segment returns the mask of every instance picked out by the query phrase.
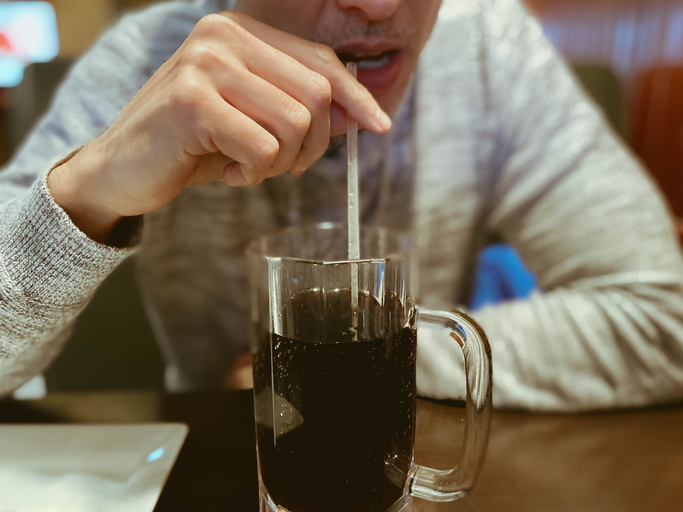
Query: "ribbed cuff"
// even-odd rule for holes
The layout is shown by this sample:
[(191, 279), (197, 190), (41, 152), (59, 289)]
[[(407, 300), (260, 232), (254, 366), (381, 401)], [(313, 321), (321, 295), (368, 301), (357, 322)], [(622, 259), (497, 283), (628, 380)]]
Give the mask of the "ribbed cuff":
[[(114, 247), (95, 242), (77, 228), (66, 213), (52, 198), (45, 178), (35, 182), (26, 195), (16, 199), (7, 205), (6, 215), (0, 226), (0, 257), (4, 260), (3, 265), (12, 283), (24, 297), (47, 305), (65, 306), (83, 303), (101, 282), (107, 276), (127, 257), (135, 252), (136, 246)], [(139, 239), (140, 221), (137, 225), (132, 227), (133, 235), (127, 237), (130, 244), (136, 244)]]

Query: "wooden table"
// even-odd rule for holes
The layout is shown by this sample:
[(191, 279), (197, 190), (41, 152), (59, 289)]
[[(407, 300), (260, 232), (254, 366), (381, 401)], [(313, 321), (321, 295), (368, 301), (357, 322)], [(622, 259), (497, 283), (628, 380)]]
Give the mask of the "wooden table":
[[(581, 415), (551, 415), (494, 412), (487, 459), (474, 491), (462, 501), (436, 505), (420, 501), (416, 503), (416, 512), (474, 511), (498, 512), (569, 511), (591, 512), (683, 511), (683, 406), (645, 410)], [(207, 393), (171, 396), (152, 392), (55, 394), (44, 400), (21, 402), (0, 402), (0, 423), (68, 422), (89, 423), (129, 423), (163, 421), (180, 421), (190, 425), (190, 433), (155, 510), (160, 511), (203, 511), (255, 512), (257, 508), (256, 466), (251, 392)], [(416, 455), (417, 462), (444, 468), (457, 456), (462, 430), (463, 409), (419, 401)]]

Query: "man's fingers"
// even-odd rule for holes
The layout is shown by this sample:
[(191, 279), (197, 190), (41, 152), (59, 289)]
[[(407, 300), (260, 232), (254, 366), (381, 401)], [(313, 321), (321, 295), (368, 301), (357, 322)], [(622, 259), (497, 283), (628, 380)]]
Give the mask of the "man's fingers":
[(221, 83), (217, 85), (219, 92), (224, 99), (237, 109), (260, 125), (278, 140), (279, 150), (277, 157), (267, 172), (267, 177), (275, 176), (289, 170), (300, 151), (304, 140), (308, 133), (311, 126), (312, 116), (307, 108), (282, 90), (256, 75), (246, 70), (239, 72), (233, 70), (222, 74), (218, 79)]
[(302, 104), (309, 111), (311, 119), (309, 128), (305, 136), (301, 150), (291, 170), (295, 174), (299, 174), (322, 156), (327, 148), (329, 141), (330, 117), (330, 107), (332, 100), (332, 92), (330, 83), (325, 77), (309, 69), (294, 59), (274, 48), (268, 47), (273, 54), (264, 59), (262, 55), (256, 56), (250, 64), (250, 71), (259, 76)]
[(330, 108), (330, 137), (334, 137), (348, 133), (347, 132), (347, 121), (346, 112), (342, 107), (337, 104), (333, 103)]
[[(268, 46), (278, 49), (298, 61), (306, 67), (325, 77), (331, 84), (332, 99), (345, 108), (349, 115), (358, 121), (363, 127), (380, 133), (388, 131), (391, 126), (391, 120), (381, 109), (376, 101), (367, 89), (351, 76), (336, 55), (333, 50), (326, 46), (308, 41), (302, 38), (280, 31), (240, 13), (230, 12), (220, 13), (242, 27)], [(277, 65), (278, 59), (266, 59), (270, 64)], [(263, 47), (255, 43), (254, 50), (264, 51)]]
[(329, 80), (333, 91), (332, 97), (334, 101), (343, 107), (349, 116), (357, 120), (361, 126), (375, 132), (383, 133), (389, 130), (392, 124), (391, 120), (383, 111), (370, 92), (351, 75), (336, 55), (332, 49), (323, 45), (308, 43), (313, 45), (302, 58), (303, 63), (324, 76)]
[[(231, 34), (230, 42), (223, 40), (224, 48), (198, 45), (191, 60), (194, 69), (211, 80), (216, 98), (209, 101), (206, 109), (202, 107), (203, 122), (197, 127), (203, 134), (202, 147), (219, 151), (235, 161), (224, 166), (223, 175), (225, 182), (234, 186), (256, 185), (266, 178), (289, 171), (297, 176), (323, 155), (328, 146), (330, 136), (346, 132), (346, 116), (356, 119), (360, 126), (380, 133), (389, 130), (391, 122), (368, 91), (352, 76), (330, 48), (285, 33), (238, 13), (223, 13), (205, 23), (208, 36), (215, 31), (218, 42), (225, 39), (221, 34)], [(235, 41), (242, 41), (238, 47), (234, 47)]]
[(188, 187), (212, 183), (224, 178), (224, 170), (227, 165), (234, 161), (220, 152), (202, 155), (199, 160), (196, 167), (189, 180), (185, 186)]
[[(206, 129), (206, 135), (219, 151), (236, 161), (245, 180), (245, 185), (256, 185), (263, 181), (267, 176), (268, 171), (276, 161), (280, 152), (280, 145), (277, 139), (254, 120), (226, 102), (220, 95), (216, 96), (205, 113)], [(231, 163), (228, 167), (238, 167)]]
[(230, 186), (237, 187), (244, 187), (251, 185), (247, 181), (242, 172), (241, 168), (241, 164), (238, 162), (233, 162), (225, 167), (224, 172), (223, 178), (225, 183)]

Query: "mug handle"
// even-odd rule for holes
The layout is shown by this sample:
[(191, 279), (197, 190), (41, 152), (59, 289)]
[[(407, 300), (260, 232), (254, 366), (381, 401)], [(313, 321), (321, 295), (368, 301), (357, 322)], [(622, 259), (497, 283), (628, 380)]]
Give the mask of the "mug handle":
[(450, 329), (450, 335), (460, 346), (464, 355), (467, 390), (465, 415), (466, 421), (461, 453), (463, 458), (456, 467), (450, 470), (439, 470), (417, 465), (413, 465), (406, 481), (406, 490), (412, 496), (435, 502), (447, 502), (459, 499), (467, 495), (472, 489), (483, 463), (489, 436), (492, 393), (492, 374), (491, 351), (486, 335), (475, 321), (463, 313), (438, 311), (418, 307), (416, 313), (416, 321), (440, 326)]

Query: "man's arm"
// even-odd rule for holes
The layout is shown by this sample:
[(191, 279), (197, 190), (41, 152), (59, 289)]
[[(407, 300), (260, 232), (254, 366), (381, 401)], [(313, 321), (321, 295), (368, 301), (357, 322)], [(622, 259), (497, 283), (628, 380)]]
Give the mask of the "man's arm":
[(483, 309), (475, 315), (487, 331), (493, 348), (496, 402), (498, 406), (564, 410), (645, 405), (683, 398), (683, 262), (675, 231), (660, 193), (632, 156), (617, 141), (603, 119), (586, 100), (538, 27), (515, 0), (496, 0), (487, 18), (492, 87), (498, 96), (507, 155), (498, 181), (489, 224), (520, 252), (528, 267), (537, 274), (542, 292), (524, 300)]
[(114, 123), (70, 161), (54, 170), (47, 179), (53, 196), (79, 227), (96, 240), (104, 240), (120, 219), (154, 211), (174, 199), (184, 188), (219, 181), (238, 187), (257, 185), (265, 179), (289, 172), (297, 177), (325, 153), (331, 136), (346, 132), (344, 111), (363, 127), (378, 132), (386, 132), (392, 124), (368, 90), (349, 74), (332, 49), (275, 29), (238, 12), (223, 12), (202, 17), (177, 51), (166, 61), (123, 109)]
[[(157, 36), (127, 25), (125, 34), (110, 35), (80, 64), (57, 98), (56, 106), (2, 178), (0, 192), (0, 280), (0, 394), (10, 391), (42, 369), (59, 348), (63, 334), (99, 283), (131, 251), (107, 246), (120, 222), (153, 211), (174, 199), (184, 188), (222, 180), (230, 186), (249, 186), (285, 172), (299, 175), (326, 151), (330, 136), (345, 132), (347, 114), (365, 128), (384, 133), (392, 123), (369, 92), (350, 75), (331, 49), (279, 31), (236, 12), (204, 15), (150, 78), (143, 70), (150, 67), (149, 50), (170, 28), (148, 13), (144, 19), (157, 24)], [(49, 159), (84, 144), (84, 148), (44, 176)], [(192, 4), (185, 9), (201, 9), (201, 4)], [(181, 9), (179, 2), (167, 9)], [(119, 112), (122, 98), (126, 106)], [(107, 102), (111, 94), (117, 101)]]
[[(136, 229), (131, 230), (129, 239), (115, 247), (94, 241), (77, 228), (70, 218), (54, 200), (46, 182), (46, 173), (72, 151), (99, 136), (113, 121), (121, 108), (134, 94), (146, 78), (135, 75), (142, 56), (136, 42), (125, 29), (125, 23), (110, 32), (75, 66), (59, 89), (49, 111), (33, 131), (7, 167), (0, 172), (0, 396), (8, 394), (45, 369), (60, 351), (70, 332), (72, 324), (102, 280), (124, 259), (134, 252)], [(108, 94), (102, 93), (108, 86)]]
[[(481, 20), (486, 97), (492, 111), (498, 113), (498, 151), (485, 161), (499, 163), (486, 222), (519, 250), (528, 266), (537, 274), (542, 291), (530, 298), (485, 308), (472, 315), (483, 325), (490, 339), (493, 353), (495, 406), (543, 410), (570, 411), (652, 404), (683, 399), (683, 261), (670, 217), (661, 196), (638, 163), (615, 138), (596, 109), (586, 99), (534, 21), (516, 0), (482, 0)], [(463, 359), (457, 347), (423, 335), (418, 363), (418, 392), (440, 398), (453, 397), (452, 389), (464, 388), (464, 377), (457, 369)]]

